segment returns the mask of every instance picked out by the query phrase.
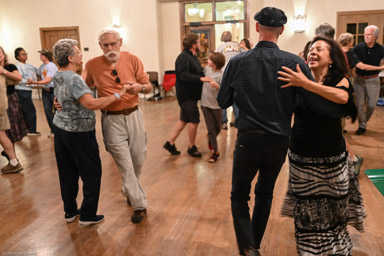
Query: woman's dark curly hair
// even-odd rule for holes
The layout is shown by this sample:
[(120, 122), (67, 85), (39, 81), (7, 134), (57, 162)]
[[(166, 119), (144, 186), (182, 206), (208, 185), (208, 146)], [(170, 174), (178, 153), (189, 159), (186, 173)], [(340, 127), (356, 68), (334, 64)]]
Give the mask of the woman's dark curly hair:
[(309, 48), (317, 41), (324, 41), (328, 44), (328, 48), (330, 56), (332, 63), (328, 69), (328, 71), (323, 80), (323, 84), (328, 84), (333, 80), (339, 76), (341, 74), (347, 74), (348, 72), (348, 68), (347, 64), (346, 57), (339, 44), (334, 40), (329, 38), (323, 37), (315, 37), (312, 41), (310, 46)]

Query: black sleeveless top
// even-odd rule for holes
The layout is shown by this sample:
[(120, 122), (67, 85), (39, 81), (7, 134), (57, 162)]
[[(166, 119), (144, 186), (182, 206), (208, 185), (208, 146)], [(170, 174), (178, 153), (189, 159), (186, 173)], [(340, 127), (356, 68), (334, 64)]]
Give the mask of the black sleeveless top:
[[(342, 134), (341, 121), (341, 117), (350, 115), (355, 121), (357, 111), (353, 101), (353, 88), (350, 82), (349, 88), (343, 87), (336, 87), (349, 93), (349, 101), (345, 104), (339, 104), (331, 102), (321, 97), (308, 92), (301, 93), (298, 98), (298, 103), (295, 111), (294, 124), (292, 130), (292, 135), (290, 139), (290, 150), (295, 153), (303, 156), (314, 157), (322, 157), (333, 156), (341, 153), (346, 150), (344, 138)], [(346, 75), (340, 75), (326, 86), (335, 87)]]

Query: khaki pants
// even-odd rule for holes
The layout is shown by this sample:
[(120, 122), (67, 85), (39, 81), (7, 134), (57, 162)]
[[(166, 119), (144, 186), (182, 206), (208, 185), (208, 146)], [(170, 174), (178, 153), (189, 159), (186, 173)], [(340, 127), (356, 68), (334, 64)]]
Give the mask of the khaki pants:
[[(353, 84), (355, 91), (356, 104), (358, 109), (358, 116), (359, 128), (362, 128), (366, 129), (367, 123), (372, 115), (376, 106), (380, 91), (380, 81), (378, 77), (369, 79), (365, 79), (357, 76)], [(366, 108), (364, 107), (366, 103)]]
[(134, 210), (147, 209), (147, 204), (146, 195), (139, 181), (142, 166), (146, 156), (146, 132), (144, 128), (141, 110), (139, 109), (128, 115), (121, 114), (119, 115), (110, 115), (102, 114), (102, 127), (105, 146), (107, 151), (110, 152), (115, 161), (122, 176), (123, 184), (122, 192), (125, 196), (129, 197), (131, 203)]

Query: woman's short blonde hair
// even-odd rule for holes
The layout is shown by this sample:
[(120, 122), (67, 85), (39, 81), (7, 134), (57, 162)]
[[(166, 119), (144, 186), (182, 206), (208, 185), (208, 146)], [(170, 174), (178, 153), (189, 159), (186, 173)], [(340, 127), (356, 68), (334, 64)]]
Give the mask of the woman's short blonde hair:
[(354, 38), (352, 34), (350, 33), (344, 33), (339, 36), (338, 41), (342, 46), (346, 46), (355, 40), (354, 39)]

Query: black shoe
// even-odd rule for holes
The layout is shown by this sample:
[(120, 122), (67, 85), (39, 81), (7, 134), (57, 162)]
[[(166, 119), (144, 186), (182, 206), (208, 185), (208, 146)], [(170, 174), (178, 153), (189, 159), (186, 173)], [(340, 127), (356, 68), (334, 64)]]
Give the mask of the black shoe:
[(80, 215), (80, 211), (78, 210), (74, 213), (65, 213), (65, 219), (67, 223), (71, 223), (72, 222)]
[(6, 158), (7, 158), (8, 161), (10, 161), (9, 157), (4, 150), (3, 152), (2, 150), (1, 155), (4, 156)]
[(190, 148), (189, 146), (187, 152), (189, 152), (187, 153), (193, 157), (199, 157), (203, 156), (201, 154), (197, 149), (195, 145)]
[(136, 224), (140, 223), (143, 219), (147, 212), (146, 209), (142, 209), (144, 210), (135, 210), (134, 213), (131, 218), (132, 223)]
[(88, 226), (90, 225), (99, 223), (103, 221), (104, 219), (104, 215), (97, 215), (92, 218), (81, 218), (80, 216), (79, 224), (83, 226)]
[(220, 155), (218, 151), (217, 151), (213, 153), (209, 160), (210, 163), (215, 163), (220, 157)]
[(165, 149), (169, 151), (169, 153), (171, 153), (173, 155), (180, 155), (180, 151), (177, 150), (175, 144), (171, 145), (168, 140), (163, 146)]
[(249, 250), (244, 250), (244, 254), (243, 252), (242, 256), (260, 256), (260, 254), (258, 250), (251, 247), (252, 248), (247, 249)]
[(361, 135), (365, 133), (366, 131), (366, 129), (364, 128), (360, 128), (360, 126), (356, 132), (357, 135)]
[(355, 155), (357, 159), (357, 161), (355, 162), (353, 162), (355, 166), (355, 171), (357, 175), (358, 176), (360, 172), (360, 168), (363, 162), (363, 158), (357, 155)]

